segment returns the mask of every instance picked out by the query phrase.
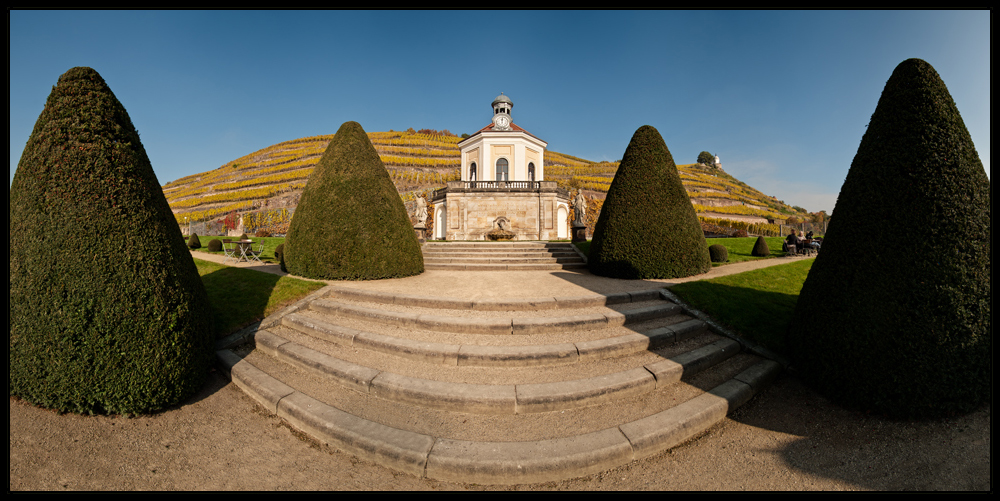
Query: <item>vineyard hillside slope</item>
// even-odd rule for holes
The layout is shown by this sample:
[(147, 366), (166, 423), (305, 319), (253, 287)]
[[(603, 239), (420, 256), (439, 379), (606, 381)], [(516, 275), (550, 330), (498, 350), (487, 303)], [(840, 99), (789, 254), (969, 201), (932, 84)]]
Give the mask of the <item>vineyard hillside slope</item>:
[[(181, 178), (163, 185), (163, 191), (178, 223), (186, 230), (187, 223), (209, 222), (217, 227), (233, 226), (243, 215), (244, 229), (250, 232), (263, 227), (274, 233), (285, 233), (292, 212), (297, 205), (306, 182), (333, 136), (332, 134), (301, 138), (275, 144), (231, 161), (215, 169)], [(459, 180), (460, 138), (445, 131), (410, 131), (369, 132), (368, 135), (408, 210), (412, 211), (417, 196), (429, 197), (434, 190), (445, 187), (447, 182)], [(701, 219), (725, 219), (759, 223), (780, 223), (790, 218), (808, 216), (804, 209), (790, 206), (749, 186), (717, 167), (698, 164), (677, 165), (684, 186)], [(618, 167), (618, 162), (595, 162), (552, 151), (545, 151), (545, 179), (572, 191), (582, 190), (592, 202), (592, 209), (599, 209)]]

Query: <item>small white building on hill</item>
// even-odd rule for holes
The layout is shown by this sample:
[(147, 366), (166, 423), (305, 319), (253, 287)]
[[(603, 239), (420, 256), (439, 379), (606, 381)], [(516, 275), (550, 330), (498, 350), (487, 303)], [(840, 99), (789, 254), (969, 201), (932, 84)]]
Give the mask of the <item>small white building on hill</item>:
[(487, 240), (512, 231), (514, 240), (539, 240), (568, 239), (569, 191), (557, 187), (556, 182), (544, 182), (544, 153), (547, 143), (512, 122), (511, 115), (512, 101), (502, 93), (492, 102), (493, 118), (491, 123), (458, 144), (461, 151), (461, 180), (448, 183), (447, 187), (436, 191), (431, 200), (434, 205), (434, 238), (448, 240)]

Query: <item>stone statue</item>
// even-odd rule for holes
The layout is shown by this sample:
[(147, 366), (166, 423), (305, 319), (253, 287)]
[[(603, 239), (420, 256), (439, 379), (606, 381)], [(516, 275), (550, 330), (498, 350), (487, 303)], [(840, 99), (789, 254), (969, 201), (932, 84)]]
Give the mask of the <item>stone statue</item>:
[(416, 199), (416, 217), (418, 226), (424, 226), (428, 217), (427, 204), (423, 196), (417, 196)]
[(573, 224), (575, 226), (585, 226), (584, 218), (587, 205), (587, 200), (580, 190), (572, 203), (574, 204), (575, 218)]

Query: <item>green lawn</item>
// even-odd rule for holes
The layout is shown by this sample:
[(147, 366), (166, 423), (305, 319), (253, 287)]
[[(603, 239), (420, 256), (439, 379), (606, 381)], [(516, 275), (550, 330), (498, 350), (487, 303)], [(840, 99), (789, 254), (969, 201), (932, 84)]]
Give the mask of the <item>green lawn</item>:
[(725, 263), (713, 263), (713, 266), (721, 266), (739, 262), (780, 257), (784, 257), (787, 254), (781, 250), (784, 237), (764, 237), (770, 251), (770, 256), (766, 257), (754, 257), (750, 255), (756, 241), (757, 237), (741, 237), (739, 238), (712, 238), (706, 239), (707, 245), (720, 244), (728, 248), (728, 261)]
[(800, 291), (814, 260), (808, 259), (708, 280), (683, 283), (672, 286), (670, 290), (697, 309), (707, 314), (736, 333), (777, 353), (787, 355), (785, 338)]
[(281, 276), (249, 269), (231, 267), (212, 262), (194, 259), (196, 266), (206, 288), (209, 300), (216, 314), (216, 333), (218, 337), (223, 337), (264, 318), (285, 306), (325, 286), (326, 283)]
[[(674, 285), (671, 290), (694, 307), (704, 312), (736, 333), (756, 343), (781, 354), (786, 354), (785, 336), (799, 293), (813, 263), (812, 259), (792, 262), (710, 280), (697, 281)], [(787, 254), (781, 250), (784, 237), (765, 237), (771, 253), (769, 257), (754, 257), (750, 255), (757, 237), (715, 238), (706, 239), (708, 245), (719, 244), (726, 246), (729, 256), (727, 263), (713, 263), (714, 267), (752, 260), (782, 258)], [(586, 256), (589, 252), (590, 241), (575, 243)]]

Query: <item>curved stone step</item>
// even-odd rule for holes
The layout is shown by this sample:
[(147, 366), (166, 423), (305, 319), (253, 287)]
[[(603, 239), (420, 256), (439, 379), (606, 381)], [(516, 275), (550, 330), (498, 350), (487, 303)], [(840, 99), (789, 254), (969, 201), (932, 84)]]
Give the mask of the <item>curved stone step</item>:
[(510, 384), (472, 384), (437, 381), (391, 373), (351, 363), (292, 342), (267, 330), (260, 330), (255, 337), (258, 349), (277, 359), (285, 361), (328, 378), (339, 385), (358, 391), (371, 393), (379, 397), (425, 407), (461, 412), (506, 414), (544, 412), (588, 406), (660, 388), (702, 371), (740, 352), (739, 344), (729, 339), (724, 339), (674, 357), (623, 371), (582, 379), (544, 383)]
[(326, 404), (287, 385), (258, 369), (229, 350), (220, 350), (217, 354), (223, 367), (237, 385), (263, 406), (314, 438), (362, 457), (416, 476), (449, 481), (506, 484), (559, 480), (599, 472), (661, 452), (703, 432), (725, 417), (728, 412), (743, 404), (775, 377), (781, 368), (776, 362), (764, 360), (710, 391), (676, 406), (649, 416), (595, 432), (566, 437), (524, 442), (481, 442), (438, 437), (395, 428), (358, 417)]
[(580, 312), (576, 314), (559, 317), (494, 317), (486, 318), (460, 317), (403, 311), (395, 311), (371, 308), (337, 301), (332, 299), (324, 298), (310, 302), (310, 309), (325, 314), (418, 329), (465, 333), (504, 335), (532, 334), (570, 330), (590, 330), (622, 325), (680, 313), (682, 309), (674, 303), (667, 303), (624, 312), (610, 311), (605, 313), (599, 312)]
[(708, 325), (704, 321), (696, 319), (654, 329), (644, 333), (636, 332), (630, 334), (589, 341), (540, 345), (502, 346), (487, 346), (472, 344), (455, 344), (419, 341), (349, 328), (315, 318), (302, 313), (293, 313), (282, 317), (282, 324), (297, 331), (329, 342), (381, 352), (434, 364), (480, 366), (522, 366), (573, 363), (608, 357), (614, 357), (645, 350), (690, 337), (706, 329)]
[(338, 297), (351, 300), (375, 303), (456, 310), (501, 311), (531, 311), (566, 308), (590, 308), (636, 302), (641, 302), (667, 298), (661, 294), (662, 288), (639, 291), (579, 296), (550, 297), (492, 300), (466, 300), (361, 289), (334, 285), (328, 287), (327, 297)]

